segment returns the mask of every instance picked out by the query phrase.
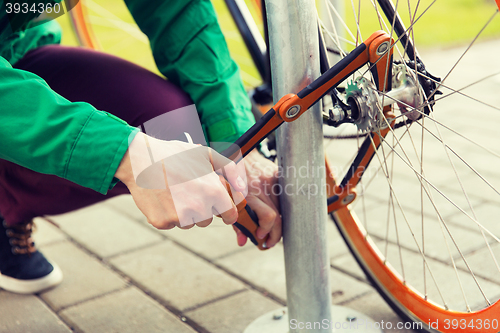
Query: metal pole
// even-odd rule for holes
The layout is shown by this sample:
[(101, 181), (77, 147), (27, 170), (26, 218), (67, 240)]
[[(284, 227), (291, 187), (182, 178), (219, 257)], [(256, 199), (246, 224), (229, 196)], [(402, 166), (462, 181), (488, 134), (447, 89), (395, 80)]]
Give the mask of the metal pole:
[[(321, 110), (318, 103), (292, 123), (283, 124), (277, 131), (278, 162), (281, 174), (280, 181), (281, 190), (280, 202), (283, 221), (283, 231), (288, 309), (279, 309), (263, 315), (256, 319), (245, 329), (244, 333), (330, 333), (339, 330), (346, 332), (383, 333), (380, 329), (373, 327), (350, 325), (352, 320), (358, 320), (362, 323), (374, 323), (372, 319), (355, 310), (331, 305), (329, 274), (330, 268), (327, 246), (326, 229), (327, 216), (323, 140)], [(287, 93), (296, 93), (320, 75), (318, 30), (315, 1), (307, 0), (265, 0), (269, 33), (272, 82), (274, 103)]]
[[(327, 210), (326, 206), (324, 157), (321, 112), (318, 103), (296, 121), (280, 127), (277, 132), (278, 161), (281, 173), (280, 183), (282, 191), (280, 198), (280, 202), (283, 219), (283, 236), (285, 256), (288, 314), (289, 322), (321, 322), (325, 320), (331, 321), (331, 302), (329, 276), (330, 266), (326, 243), (326, 232)], [(296, 93), (320, 75), (319, 64), (318, 28), (315, 1), (307, 0), (266, 0), (266, 6), (269, 32), (273, 97), (275, 102), (287, 93)], [(331, 330), (319, 328), (308, 332), (331, 332)], [(306, 332), (292, 326), (290, 332)]]
[[(292, 123), (283, 124), (277, 131), (278, 164), (281, 172), (280, 183), (281, 192), (280, 199), (281, 210), (283, 217), (283, 231), (288, 309), (280, 309), (263, 315), (255, 320), (245, 329), (244, 333), (330, 333), (340, 327), (346, 332), (381, 333), (380, 329), (364, 327), (360, 329), (350, 325), (350, 321), (354, 319), (364, 323), (373, 322), (372, 319), (352, 309), (331, 305), (329, 274), (330, 268), (327, 246), (326, 229), (327, 216), (323, 141), (321, 109), (318, 103)], [(298, 92), (319, 76), (320, 70), (319, 61), (318, 28), (315, 1), (307, 0), (266, 0), (267, 19), (269, 32), (272, 82), (274, 103), (286, 94)]]

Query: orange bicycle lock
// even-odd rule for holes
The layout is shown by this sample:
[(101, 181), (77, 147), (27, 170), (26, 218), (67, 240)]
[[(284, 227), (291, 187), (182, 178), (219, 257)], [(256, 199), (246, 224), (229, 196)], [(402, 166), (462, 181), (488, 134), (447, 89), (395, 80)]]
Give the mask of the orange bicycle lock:
[[(221, 154), (228, 158), (234, 160), (239, 156), (244, 157), (272, 132), (285, 122), (291, 122), (296, 120), (307, 110), (324, 96), (357, 70), (369, 62), (377, 89), (386, 91), (390, 90), (392, 80), (386, 79), (392, 77), (392, 48), (393, 42), (388, 34), (383, 31), (377, 31), (345, 57), (313, 82), (296, 94), (288, 94), (283, 97), (258, 121), (236, 141), (234, 145)], [(354, 188), (361, 178), (362, 172), (373, 156), (377, 147), (367, 147), (366, 152), (361, 158), (356, 169), (352, 170), (352, 175), (349, 179), (345, 179), (340, 185), (335, 185), (334, 195), (328, 199), (328, 205), (329, 213), (350, 203), (355, 196)], [(238, 221), (235, 225), (261, 250), (266, 249), (264, 245), (267, 239), (260, 240), (255, 236), (259, 225), (256, 215), (249, 206), (240, 204)], [(379, 136), (378, 145), (389, 130), (385, 129)], [(384, 112), (390, 112), (391, 106), (384, 108)]]

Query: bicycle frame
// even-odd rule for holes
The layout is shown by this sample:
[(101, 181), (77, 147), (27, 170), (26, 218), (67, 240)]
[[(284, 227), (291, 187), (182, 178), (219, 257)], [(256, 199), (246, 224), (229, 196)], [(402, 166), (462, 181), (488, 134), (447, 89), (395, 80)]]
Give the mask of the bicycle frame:
[[(267, 37), (267, 25), (264, 24), (265, 37), (263, 38), (255, 22), (252, 18), (250, 11), (243, 0), (225, 0), (225, 2), (249, 52), (252, 59), (259, 73), (265, 84), (271, 85), (270, 60), (267, 50), (268, 50), (269, 41)], [(265, 6), (262, 5), (263, 17), (265, 17)]]

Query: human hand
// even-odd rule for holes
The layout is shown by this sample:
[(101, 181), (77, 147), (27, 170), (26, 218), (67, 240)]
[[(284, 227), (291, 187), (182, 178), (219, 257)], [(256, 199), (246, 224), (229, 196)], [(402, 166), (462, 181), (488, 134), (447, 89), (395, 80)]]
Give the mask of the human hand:
[[(281, 240), (282, 230), (282, 222), (279, 207), (279, 202), (278, 198), (273, 192), (273, 186), (277, 185), (278, 168), (276, 164), (263, 157), (257, 150), (252, 150), (244, 159), (247, 174), (248, 194), (246, 197), (247, 202), (257, 215), (259, 220), (259, 227), (256, 234), (258, 238), (262, 239), (269, 235), (266, 245), (269, 249)], [(233, 226), (237, 235), (237, 243), (241, 246), (245, 245), (247, 238), (240, 230)]]
[[(139, 132), (132, 141), (117, 170), (115, 177), (121, 180), (128, 188), (137, 206), (147, 218), (149, 223), (159, 229), (170, 229), (176, 226), (184, 228), (189, 228), (196, 224), (202, 227), (208, 226), (212, 221), (213, 215), (220, 215), (226, 224), (231, 224), (237, 221), (238, 214), (234, 202), (238, 203), (243, 200), (243, 196), (240, 192), (246, 192), (245, 175), (243, 169), (243, 163), (237, 165), (209, 148), (179, 141), (168, 141), (158, 140)], [(234, 203), (227, 190), (225, 178), (213, 172), (223, 170), (227, 180), (235, 191), (232, 191)]]

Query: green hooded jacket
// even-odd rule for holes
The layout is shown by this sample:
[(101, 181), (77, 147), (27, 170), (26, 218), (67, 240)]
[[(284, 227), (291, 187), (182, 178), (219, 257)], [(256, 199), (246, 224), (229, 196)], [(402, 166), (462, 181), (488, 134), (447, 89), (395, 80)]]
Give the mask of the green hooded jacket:
[[(85, 103), (72, 103), (56, 93), (37, 75), (11, 67), (30, 50), (44, 45), (59, 43), (61, 35), (60, 28), (54, 20), (35, 26), (30, 20), (35, 16), (7, 17), (7, 6), (0, 0), (0, 158), (10, 161), (41, 173), (53, 174), (105, 194), (118, 181), (113, 177), (133, 135), (138, 131), (116, 117)], [(188, 93), (195, 103), (208, 139), (212, 142), (233, 142), (254, 123), (249, 101), (241, 81), (237, 65), (230, 57), (211, 2), (207, 0), (124, 0), (141, 30), (148, 36), (156, 63), (161, 73)], [(34, 0), (26, 0), (30, 5)]]

